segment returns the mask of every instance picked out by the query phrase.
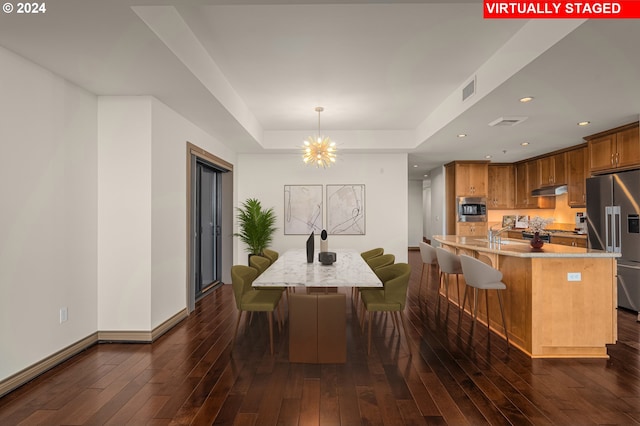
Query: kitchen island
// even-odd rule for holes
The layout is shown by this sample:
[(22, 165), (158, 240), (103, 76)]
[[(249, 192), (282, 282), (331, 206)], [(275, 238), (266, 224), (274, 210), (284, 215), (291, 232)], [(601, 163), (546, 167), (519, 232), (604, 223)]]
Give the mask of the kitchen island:
[[(473, 256), (501, 270), (507, 288), (503, 293), (505, 313), (510, 342), (533, 358), (608, 358), (606, 344), (616, 343), (617, 338), (617, 316), (616, 258), (619, 254), (576, 247), (553, 244), (545, 244), (541, 250), (533, 250), (528, 242), (521, 240), (503, 239), (501, 244), (491, 243), (485, 238), (446, 235), (432, 237), (445, 248), (455, 253)], [(499, 305), (495, 292), (489, 292), (490, 318), (491, 329), (504, 336), (504, 331), (499, 315)], [(478, 321), (486, 323), (486, 313), (483, 292), (480, 292)], [(456, 288), (449, 288), (448, 293), (452, 302), (459, 305)], [(464, 278), (460, 276), (460, 295), (464, 294)], [(453, 287), (457, 284), (454, 278), (449, 285)]]

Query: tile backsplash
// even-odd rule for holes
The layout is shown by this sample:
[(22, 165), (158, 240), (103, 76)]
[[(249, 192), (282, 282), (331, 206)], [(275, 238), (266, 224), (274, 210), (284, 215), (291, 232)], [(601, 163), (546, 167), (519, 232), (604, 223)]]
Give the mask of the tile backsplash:
[(502, 219), (503, 215), (521, 215), (538, 216), (546, 218), (551, 217), (554, 219), (553, 224), (549, 225), (549, 228), (573, 230), (575, 226), (575, 219), (576, 213), (585, 211), (585, 208), (570, 208), (568, 205), (568, 194), (563, 194), (556, 197), (556, 205), (555, 209), (521, 209), (499, 210), (488, 210), (488, 223), (502, 223)]

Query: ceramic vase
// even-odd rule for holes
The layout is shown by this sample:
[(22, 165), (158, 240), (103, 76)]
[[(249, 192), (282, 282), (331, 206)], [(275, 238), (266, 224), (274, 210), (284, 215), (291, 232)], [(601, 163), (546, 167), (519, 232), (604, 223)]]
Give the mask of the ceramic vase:
[(322, 230), (321, 234), (320, 247), (320, 252), (328, 252), (328, 235), (326, 230)]
[(540, 249), (543, 247), (544, 243), (544, 242), (540, 237), (539, 232), (535, 232), (533, 238), (530, 242), (531, 247), (535, 249)]

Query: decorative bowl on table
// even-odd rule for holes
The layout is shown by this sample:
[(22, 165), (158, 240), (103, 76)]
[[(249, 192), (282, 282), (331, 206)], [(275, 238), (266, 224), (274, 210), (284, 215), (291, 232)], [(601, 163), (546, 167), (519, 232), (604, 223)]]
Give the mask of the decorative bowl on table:
[(329, 265), (333, 264), (336, 260), (336, 253), (334, 252), (319, 252), (318, 255), (318, 261), (324, 265)]

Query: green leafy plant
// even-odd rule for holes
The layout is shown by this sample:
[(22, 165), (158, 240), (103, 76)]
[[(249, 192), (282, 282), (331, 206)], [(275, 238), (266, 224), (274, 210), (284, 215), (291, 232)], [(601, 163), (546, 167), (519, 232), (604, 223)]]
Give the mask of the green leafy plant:
[(262, 255), (264, 249), (268, 248), (272, 241), (273, 235), (277, 228), (274, 225), (276, 220), (276, 216), (272, 208), (264, 209), (258, 199), (250, 198), (243, 203), (241, 208), (237, 208), (237, 217), (240, 229), (240, 232), (235, 234), (246, 246), (247, 251), (251, 254)]

